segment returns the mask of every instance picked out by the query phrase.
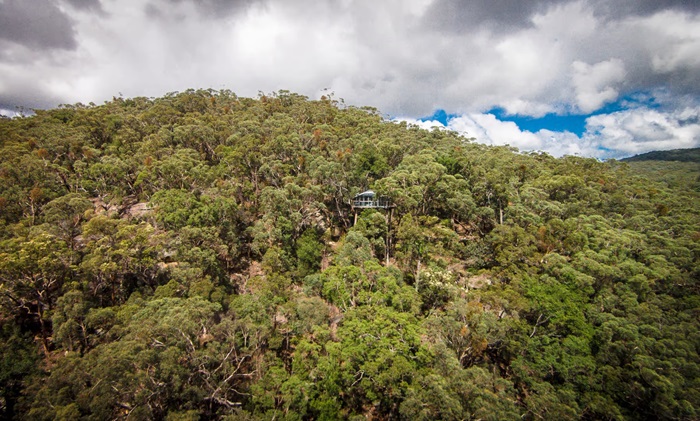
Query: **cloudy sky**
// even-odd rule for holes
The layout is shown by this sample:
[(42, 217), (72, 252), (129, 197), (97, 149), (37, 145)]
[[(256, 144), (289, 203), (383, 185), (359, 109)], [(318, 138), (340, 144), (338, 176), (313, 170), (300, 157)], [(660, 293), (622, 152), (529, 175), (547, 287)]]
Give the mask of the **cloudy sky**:
[(0, 110), (9, 115), (18, 109), (47, 108), (63, 103), (101, 103), (115, 96), (157, 96), (190, 88), (230, 89), (242, 97), (285, 89), (317, 99), (326, 89), (349, 104), (376, 106), (387, 118), (407, 120), (426, 127), (445, 126), (487, 144), (509, 144), (524, 150), (543, 150), (555, 155), (574, 154), (603, 158), (627, 156), (652, 150), (700, 147), (700, 0), (659, 0), (207, 0), (0, 0)]

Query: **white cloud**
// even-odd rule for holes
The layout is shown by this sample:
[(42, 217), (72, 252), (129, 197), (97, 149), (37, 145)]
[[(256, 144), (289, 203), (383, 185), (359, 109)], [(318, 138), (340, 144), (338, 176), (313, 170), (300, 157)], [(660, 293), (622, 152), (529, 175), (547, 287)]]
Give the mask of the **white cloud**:
[(0, 108), (0, 116), (9, 117), (11, 118), (16, 116), (19, 114), (15, 111), (9, 110), (8, 109)]
[(592, 116), (587, 119), (585, 133), (580, 136), (567, 131), (553, 131), (544, 129), (533, 132), (521, 129), (513, 122), (500, 120), (493, 114), (472, 113), (450, 118), (445, 126), (441, 122), (432, 120), (424, 121), (406, 118), (397, 119), (429, 130), (435, 127), (453, 130), (479, 143), (490, 145), (511, 145), (523, 151), (543, 151), (557, 157), (568, 155), (576, 155), (603, 158), (620, 158), (656, 150), (678, 149), (700, 147), (700, 106), (695, 105), (672, 111), (663, 111), (642, 107), (606, 114)]
[(590, 117), (587, 121), (587, 131), (584, 137), (609, 151), (602, 154), (613, 157), (626, 156), (657, 150), (678, 149), (700, 147), (700, 107), (688, 107), (681, 110), (669, 112), (661, 112), (653, 109), (643, 108), (621, 111), (609, 114)]
[(700, 28), (696, 15), (695, 19), (677, 12), (670, 11), (657, 14), (640, 23), (646, 30), (658, 34), (661, 42), (654, 42), (655, 47), (652, 54), (652, 68), (656, 71), (662, 73), (670, 73), (680, 69), (697, 70), (700, 65)]
[(574, 61), (572, 64), (573, 74), (572, 79), (576, 94), (576, 106), (584, 113), (590, 113), (598, 109), (607, 103), (614, 101), (618, 98), (619, 92), (615, 87), (624, 80), (626, 72), (625, 73), (624, 64), (620, 59), (614, 58), (609, 60), (603, 61), (592, 65), (579, 61)]
[(470, 114), (453, 118), (448, 121), (447, 128), (458, 132), (469, 138), (473, 138), (476, 142), (491, 145), (508, 145), (516, 147), (523, 151), (544, 151), (554, 156), (573, 155), (595, 156), (597, 152), (596, 145), (592, 144), (590, 139), (580, 137), (568, 131), (558, 132), (544, 129), (534, 132), (520, 129), (514, 122), (500, 120), (492, 114)]
[(541, 139), (534, 134), (528, 131), (523, 131), (513, 122), (502, 121), (498, 119), (492, 114), (470, 114), (454, 118), (448, 121), (448, 128), (465, 134), (466, 136), (475, 138), (478, 142), (493, 145), (510, 145), (525, 150), (534, 150), (539, 149), (542, 145)]

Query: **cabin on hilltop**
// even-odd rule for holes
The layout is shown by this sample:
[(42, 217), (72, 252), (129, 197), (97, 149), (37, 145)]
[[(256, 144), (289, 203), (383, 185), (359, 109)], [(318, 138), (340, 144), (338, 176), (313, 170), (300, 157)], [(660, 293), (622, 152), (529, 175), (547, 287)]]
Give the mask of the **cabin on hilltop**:
[(358, 194), (353, 198), (352, 203), (352, 207), (355, 209), (360, 208), (358, 209), (373, 208), (388, 209), (394, 207), (390, 198), (386, 196), (381, 196), (377, 197), (376, 193), (370, 189), (366, 191)]
[(386, 265), (389, 265), (389, 260), (391, 245), (391, 238), (390, 231), (393, 209), (396, 207), (389, 196), (377, 196), (375, 192), (371, 190), (367, 190), (354, 196), (351, 202), (351, 206), (354, 212), (354, 225), (357, 225), (358, 212), (364, 209), (384, 209), (390, 211), (385, 213), (385, 217), (387, 222), (386, 245)]

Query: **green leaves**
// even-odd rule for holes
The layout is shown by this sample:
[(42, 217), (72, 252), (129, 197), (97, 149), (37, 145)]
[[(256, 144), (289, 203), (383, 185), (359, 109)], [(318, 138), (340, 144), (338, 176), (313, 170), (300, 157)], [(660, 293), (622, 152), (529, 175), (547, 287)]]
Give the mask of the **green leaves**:
[[(327, 95), (318, 101), (285, 91), (244, 99), (228, 91), (190, 90), (157, 98), (117, 98), (99, 106), (66, 106), (27, 118), (0, 121), (0, 332), (3, 358), (0, 365), (0, 416), (32, 419), (357, 419), (694, 419), (698, 417), (698, 328), (700, 232), (696, 167), (677, 164), (623, 164), (576, 157), (561, 158), (475, 144), (453, 132), (384, 121), (378, 109), (349, 107)], [(396, 206), (390, 211), (366, 210), (355, 217), (348, 200), (368, 188), (390, 197)]]

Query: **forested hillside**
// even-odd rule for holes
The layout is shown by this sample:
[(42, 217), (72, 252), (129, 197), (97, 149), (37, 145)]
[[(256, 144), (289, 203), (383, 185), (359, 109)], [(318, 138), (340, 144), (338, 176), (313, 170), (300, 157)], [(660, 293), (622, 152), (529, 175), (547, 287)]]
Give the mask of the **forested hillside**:
[[(117, 98), (101, 106), (65, 106), (24, 118), (0, 120), (0, 417), (37, 420), (165, 419), (169, 420), (336, 419), (612, 420), (693, 419), (700, 418), (700, 201), (695, 186), (655, 179), (625, 163), (517, 152), (511, 148), (481, 146), (448, 131), (429, 131), (384, 120), (375, 109), (347, 107), (330, 97), (315, 101), (284, 91), (249, 100), (227, 91), (189, 91), (158, 98)], [(390, 220), (384, 210), (364, 210), (355, 224), (350, 198), (370, 188), (396, 203)]]
[(666, 151), (654, 151), (633, 156), (628, 158), (622, 159), (623, 162), (650, 161), (668, 161), (691, 162), (700, 163), (700, 148), (693, 148), (691, 149), (678, 149)]

